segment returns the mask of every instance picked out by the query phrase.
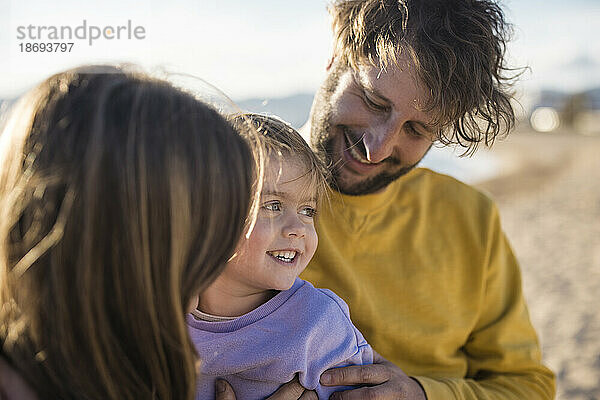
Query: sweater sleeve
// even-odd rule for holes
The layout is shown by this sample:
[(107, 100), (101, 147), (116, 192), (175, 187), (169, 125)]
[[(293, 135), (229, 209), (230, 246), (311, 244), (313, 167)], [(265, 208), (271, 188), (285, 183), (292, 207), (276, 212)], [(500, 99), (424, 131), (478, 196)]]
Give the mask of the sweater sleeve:
[(313, 334), (311, 340), (307, 342), (306, 350), (310, 355), (306, 370), (300, 371), (299, 376), (300, 383), (305, 387), (316, 391), (320, 399), (327, 399), (333, 392), (351, 389), (347, 386), (329, 387), (319, 385), (320, 375), (328, 369), (354, 365), (364, 365), (373, 363), (373, 351), (360, 332), (353, 324), (351, 320), (348, 306), (341, 298), (331, 291), (326, 289), (313, 289), (318, 302), (322, 304), (323, 316), (317, 323), (311, 323)]
[(482, 310), (476, 325), (463, 348), (468, 360), (467, 378), (435, 378), (420, 376), (413, 377), (421, 383), (429, 400), (454, 399), (530, 399), (553, 399), (555, 394), (554, 374), (541, 364), (541, 354), (535, 330), (531, 324), (522, 291), (520, 269), (506, 237), (501, 229), (498, 211), (494, 205), (489, 220), (487, 235), (485, 290)]
[(338, 367), (352, 365), (363, 365), (372, 364), (373, 360), (373, 354), (372, 349), (362, 334), (356, 327), (351, 320), (349, 307), (345, 301), (329, 289), (317, 289), (323, 294), (331, 299), (339, 308), (339, 312), (337, 313), (353, 333), (356, 344), (356, 353), (341, 363)]

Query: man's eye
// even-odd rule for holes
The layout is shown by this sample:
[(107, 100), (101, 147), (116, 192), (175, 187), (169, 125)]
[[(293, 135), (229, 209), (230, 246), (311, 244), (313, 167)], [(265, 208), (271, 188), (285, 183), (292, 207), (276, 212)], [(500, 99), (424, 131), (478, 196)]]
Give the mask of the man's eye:
[(375, 102), (368, 97), (368, 95), (364, 94), (363, 99), (367, 107), (379, 112), (384, 112), (388, 110), (388, 106), (380, 104), (376, 102)]
[(309, 207), (304, 207), (300, 210), (300, 214), (307, 216), (311, 218), (312, 218), (317, 214), (317, 210), (315, 208)]
[(270, 202), (263, 205), (263, 208), (269, 211), (278, 212), (276, 211), (281, 211), (281, 203), (279, 202)]
[(413, 125), (409, 123), (408, 125), (407, 123), (407, 129), (410, 134), (417, 137), (421, 137), (423, 136)]
[(407, 126), (408, 133), (418, 138), (421, 138), (428, 139), (432, 140), (432, 134), (428, 132), (425, 128), (419, 128), (415, 127), (415, 125), (411, 123), (408, 123)]

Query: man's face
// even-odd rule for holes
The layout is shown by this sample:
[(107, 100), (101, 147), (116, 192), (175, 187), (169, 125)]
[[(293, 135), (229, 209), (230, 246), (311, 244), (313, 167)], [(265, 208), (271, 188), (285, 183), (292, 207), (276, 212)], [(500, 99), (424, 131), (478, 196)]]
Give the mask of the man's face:
[(393, 181), (414, 168), (427, 152), (435, 139), (435, 129), (430, 123), (432, 116), (421, 109), (426, 100), (426, 92), (416, 79), (411, 65), (406, 58), (400, 58), (402, 69), (391, 65), (384, 70), (370, 65), (363, 65), (355, 71), (341, 62), (333, 64), (323, 85), (315, 98), (311, 116), (311, 145), (326, 160), (332, 172), (334, 188), (345, 194), (360, 195), (380, 191)]

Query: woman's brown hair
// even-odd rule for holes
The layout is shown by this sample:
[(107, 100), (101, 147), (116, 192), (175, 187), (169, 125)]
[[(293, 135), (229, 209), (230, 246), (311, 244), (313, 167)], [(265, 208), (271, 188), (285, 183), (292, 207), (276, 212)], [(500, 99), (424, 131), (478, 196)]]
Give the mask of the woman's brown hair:
[(187, 333), (184, 313), (190, 301), (220, 273), (241, 234), (251, 202), (255, 160), (248, 143), (216, 111), (169, 83), (115, 67), (101, 66), (75, 69), (52, 76), (23, 98), (0, 136), (0, 335), (1, 353), (43, 398), (84, 399), (192, 399), (195, 391), (196, 353)]

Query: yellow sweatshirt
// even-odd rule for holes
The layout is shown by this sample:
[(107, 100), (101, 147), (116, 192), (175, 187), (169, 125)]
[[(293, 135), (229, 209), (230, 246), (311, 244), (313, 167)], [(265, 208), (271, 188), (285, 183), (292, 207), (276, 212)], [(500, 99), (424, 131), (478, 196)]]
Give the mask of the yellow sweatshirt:
[(319, 246), (315, 256), (302, 277), (321, 287), (332, 289), (349, 304), (353, 321), (376, 351), (419, 381), (424, 388), (429, 400), (448, 399), (553, 399), (555, 390), (553, 373), (541, 364), (539, 343), (530, 321), (522, 292), (519, 267), (501, 227), (498, 212), (492, 201), (476, 190), (450, 177), (419, 168), (394, 182), (381, 193), (359, 196), (347, 196), (334, 192), (321, 208), (317, 223)]

